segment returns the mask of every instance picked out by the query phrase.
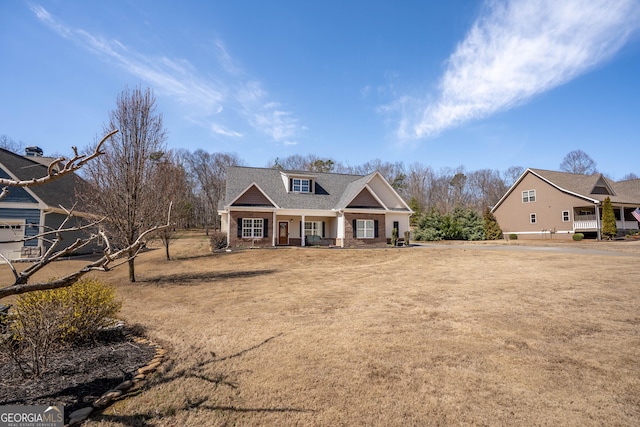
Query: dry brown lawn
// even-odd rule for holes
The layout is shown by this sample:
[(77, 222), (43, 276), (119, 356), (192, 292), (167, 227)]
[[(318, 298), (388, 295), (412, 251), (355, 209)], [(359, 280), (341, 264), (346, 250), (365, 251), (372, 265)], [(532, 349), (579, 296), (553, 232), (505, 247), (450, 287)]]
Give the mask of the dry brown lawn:
[[(497, 243), (500, 250), (491, 249), (495, 244), (445, 244), (419, 248), (358, 249), (282, 248), (211, 254), (204, 236), (176, 240), (172, 249), (175, 260), (165, 262), (162, 249), (143, 254), (136, 262), (138, 283), (128, 284), (126, 268), (100, 276), (116, 285), (124, 305), (121, 316), (128, 322), (145, 326), (149, 335), (170, 350), (170, 360), (144, 387), (90, 420), (90, 426), (345, 425), (389, 426), (402, 425), (540, 425), (558, 426), (640, 425), (640, 242), (545, 243), (544, 250), (526, 247), (526, 242)], [(60, 272), (74, 264), (70, 261), (53, 266)]]

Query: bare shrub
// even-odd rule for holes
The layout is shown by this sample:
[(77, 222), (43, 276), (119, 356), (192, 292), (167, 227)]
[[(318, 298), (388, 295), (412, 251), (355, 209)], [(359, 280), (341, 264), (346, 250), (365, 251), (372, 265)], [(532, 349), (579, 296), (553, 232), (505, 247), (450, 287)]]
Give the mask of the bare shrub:
[(24, 376), (40, 376), (46, 368), (49, 356), (56, 347), (64, 344), (87, 339), (93, 336), (101, 329), (112, 325), (115, 321), (114, 317), (120, 309), (121, 303), (115, 299), (115, 290), (94, 279), (82, 279), (70, 287), (50, 290), (31, 292), (21, 295), (16, 299), (14, 311), (9, 315), (8, 333), (2, 337), (2, 351), (10, 357), (17, 365)]
[(212, 252), (219, 250), (225, 249), (228, 245), (227, 240), (226, 233), (219, 231), (214, 231), (210, 233), (210, 248)]

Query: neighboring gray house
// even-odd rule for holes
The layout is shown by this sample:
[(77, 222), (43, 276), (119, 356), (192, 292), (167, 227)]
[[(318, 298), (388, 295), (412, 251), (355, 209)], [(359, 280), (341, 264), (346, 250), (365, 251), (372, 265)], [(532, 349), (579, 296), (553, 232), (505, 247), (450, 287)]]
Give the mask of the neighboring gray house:
[(582, 233), (589, 237), (600, 238), (603, 200), (608, 196), (612, 203), (619, 235), (623, 235), (628, 232), (638, 231), (638, 221), (631, 213), (640, 206), (640, 183), (639, 179), (617, 182), (612, 181), (601, 174), (585, 175), (537, 169), (527, 169), (492, 209), (504, 235), (516, 234), (521, 238), (571, 238), (574, 233)]
[[(10, 260), (40, 257), (51, 244), (44, 238), (32, 238), (45, 231), (57, 229), (67, 215), (62, 208), (71, 209), (76, 202), (76, 190), (82, 189), (87, 183), (75, 174), (69, 174), (44, 184), (26, 188), (10, 187), (8, 196), (0, 200), (0, 253)], [(27, 180), (47, 176), (47, 159), (42, 157), (22, 156), (0, 148), (0, 177), (15, 180)], [(71, 243), (83, 234), (80, 232), (68, 232), (63, 237)], [(68, 225), (72, 226), (79, 223), (83, 214), (77, 211), (75, 219)], [(95, 247), (86, 247), (83, 252), (93, 251)]]
[(404, 201), (378, 171), (365, 176), (301, 171), (287, 171), (271, 168), (230, 167), (227, 170), (225, 198), (219, 210), (223, 230), (227, 235), (229, 247), (255, 247), (319, 245), (345, 247), (385, 246), (392, 236), (392, 229), (397, 228), (400, 238), (409, 228), (409, 216), (413, 213)]

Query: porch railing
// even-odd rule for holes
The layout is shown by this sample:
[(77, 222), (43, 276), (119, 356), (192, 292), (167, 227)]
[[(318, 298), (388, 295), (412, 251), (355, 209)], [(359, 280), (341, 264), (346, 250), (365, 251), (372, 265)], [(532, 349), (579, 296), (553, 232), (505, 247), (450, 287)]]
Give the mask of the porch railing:
[(574, 230), (597, 230), (597, 219), (595, 214), (591, 215), (575, 215), (573, 225)]
[[(597, 230), (597, 220), (595, 215), (576, 215), (574, 218), (573, 227), (574, 231), (577, 230)], [(624, 223), (624, 227), (622, 221), (619, 220), (615, 222), (618, 229), (633, 230), (638, 230), (638, 221), (626, 220)]]

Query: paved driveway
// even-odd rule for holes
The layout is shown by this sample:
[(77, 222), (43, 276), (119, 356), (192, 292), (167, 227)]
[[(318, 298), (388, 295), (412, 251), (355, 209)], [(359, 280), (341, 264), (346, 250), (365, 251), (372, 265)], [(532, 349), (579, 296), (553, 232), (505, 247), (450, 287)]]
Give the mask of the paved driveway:
[(486, 250), (511, 251), (524, 251), (539, 252), (580, 254), (593, 255), (615, 256), (636, 257), (640, 263), (640, 241), (600, 242), (577, 243), (567, 242), (562, 242), (552, 243), (546, 242), (536, 243), (535, 241), (521, 242), (506, 242), (500, 241), (499, 243), (479, 242), (447, 241), (445, 242), (416, 242), (412, 243), (412, 247), (423, 248), (451, 249)]

